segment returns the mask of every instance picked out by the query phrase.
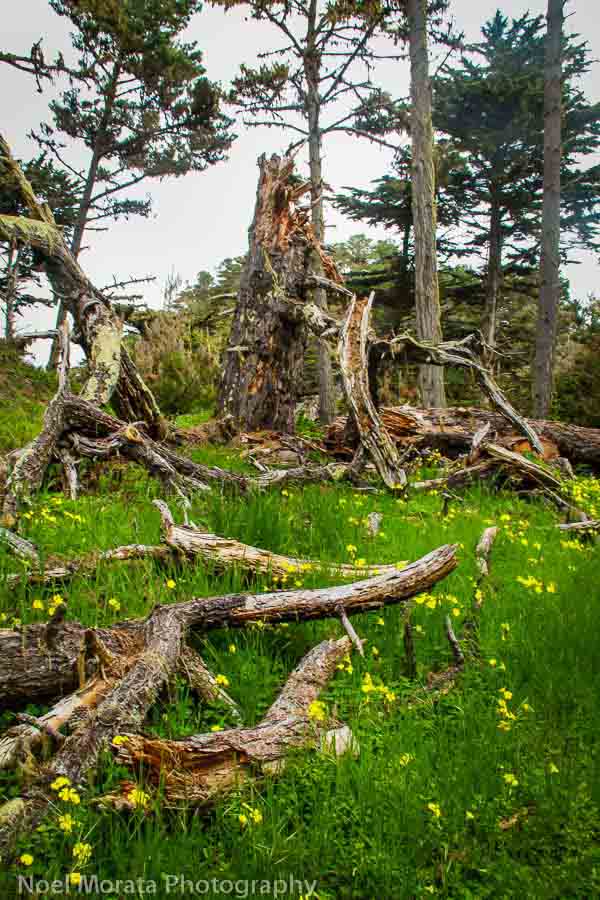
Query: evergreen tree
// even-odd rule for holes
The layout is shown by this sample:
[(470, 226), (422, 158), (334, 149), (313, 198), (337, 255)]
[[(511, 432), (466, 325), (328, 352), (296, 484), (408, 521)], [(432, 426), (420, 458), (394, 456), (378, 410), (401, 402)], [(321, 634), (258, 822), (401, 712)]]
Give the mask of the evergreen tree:
[[(499, 12), (482, 29), (483, 41), (469, 48), (458, 65), (436, 80), (434, 98), (434, 124), (444, 134), (453, 150), (463, 155), (465, 172), (462, 182), (463, 192), (461, 226), (467, 228), (470, 239), (464, 250), (486, 253), (487, 289), (482, 331), (491, 348), (496, 343), (496, 315), (505, 259), (536, 265), (540, 253), (540, 210), (543, 184), (544, 36), (543, 17), (525, 15), (511, 22)], [(581, 157), (595, 152), (600, 146), (599, 107), (590, 105), (578, 88), (576, 79), (590, 67), (590, 48), (573, 38), (565, 38), (563, 51), (564, 65), (563, 98), (564, 117), (562, 178), (566, 191), (563, 207), (562, 249), (565, 259), (571, 246), (598, 248), (600, 209), (598, 204), (599, 166), (582, 172)]]
[[(71, 40), (77, 55), (77, 68), (70, 73), (71, 85), (50, 105), (51, 121), (42, 125), (33, 135), (40, 145), (80, 182), (81, 200), (71, 240), (71, 250), (78, 256), (86, 229), (122, 216), (150, 214), (151, 199), (132, 198), (128, 192), (147, 179), (183, 175), (190, 171), (200, 171), (224, 158), (233, 138), (229, 131), (231, 121), (220, 112), (220, 90), (206, 78), (198, 45), (180, 39), (193, 14), (201, 8), (199, 0), (57, 0), (50, 0), (53, 10), (73, 26)], [(68, 148), (73, 142), (85, 148), (89, 159), (83, 172), (68, 161)], [(58, 322), (64, 320), (65, 310), (60, 307)]]
[[(49, 296), (45, 297), (39, 293), (30, 293), (35, 288), (41, 288), (42, 284), (39, 268), (40, 261), (36, 252), (25, 244), (0, 246), (0, 294), (3, 310), (5, 340), (12, 340), (16, 335), (16, 316), (25, 314), (35, 304), (53, 305), (56, 299)], [(62, 227), (67, 240), (72, 233), (80, 200), (79, 184), (72, 178), (41, 155), (21, 166), (38, 198), (44, 201), (51, 209), (58, 225)], [(13, 183), (0, 177), (0, 214), (20, 216), (28, 214), (20, 194)]]

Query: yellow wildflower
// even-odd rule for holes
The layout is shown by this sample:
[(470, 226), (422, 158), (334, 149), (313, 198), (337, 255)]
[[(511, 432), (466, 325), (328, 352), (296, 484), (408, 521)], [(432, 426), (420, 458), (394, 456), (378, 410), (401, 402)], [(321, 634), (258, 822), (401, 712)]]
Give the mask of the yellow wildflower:
[(229, 686), (229, 682), (228, 678), (224, 675), (219, 673), (216, 677), (216, 683), (225, 687)]
[(68, 813), (59, 816), (58, 821), (59, 828), (66, 833), (70, 833), (72, 829), (75, 824), (75, 819)]
[(72, 854), (78, 864), (85, 865), (91, 857), (92, 853), (92, 846), (88, 843), (78, 842), (73, 847)]
[(516, 777), (513, 773), (506, 773), (503, 777), (506, 784), (511, 787), (515, 787), (520, 783)]
[(62, 788), (71, 784), (71, 782), (69, 778), (65, 776), (60, 776), (52, 782), (50, 786), (53, 791), (58, 791)]
[(58, 796), (62, 801), (78, 805), (80, 804), (80, 799), (79, 795), (75, 789), (69, 787), (65, 787), (59, 792)]
[(117, 747), (122, 745), (129, 741), (129, 737), (125, 735), (117, 735), (112, 739), (112, 744)]
[(33, 856), (28, 853), (23, 853), (19, 858), (19, 862), (25, 866), (31, 866), (34, 860)]
[(146, 807), (150, 799), (150, 795), (141, 789), (136, 787), (137, 788), (132, 789), (127, 796), (127, 799), (136, 807)]
[(78, 872), (72, 871), (69, 876), (69, 881), (71, 885), (78, 886), (81, 882), (81, 874)]
[(442, 814), (439, 804), (430, 801), (427, 805), (427, 809), (432, 813), (434, 817), (439, 819)]
[(313, 700), (310, 704), (308, 708), (308, 714), (310, 718), (316, 721), (324, 721), (326, 718), (327, 709), (324, 703), (318, 700)]
[(167, 589), (171, 590), (175, 589), (176, 585), (176, 583), (173, 579), (169, 579), (166, 581), (166, 585)]

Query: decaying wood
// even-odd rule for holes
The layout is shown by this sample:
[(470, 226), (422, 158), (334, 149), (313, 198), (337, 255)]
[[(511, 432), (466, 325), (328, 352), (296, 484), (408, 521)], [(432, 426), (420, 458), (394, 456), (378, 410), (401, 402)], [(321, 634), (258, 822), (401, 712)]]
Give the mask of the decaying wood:
[(477, 567), (480, 574), (480, 579), (486, 578), (489, 574), (489, 557), (492, 546), (497, 536), (499, 529), (495, 526), (491, 526), (485, 529), (476, 547), (475, 551)]
[[(328, 715), (324, 721), (311, 716), (311, 706), (336, 672), (336, 666), (351, 649), (349, 637), (334, 641), (324, 641), (309, 652), (289, 677), (280, 694), (259, 724), (253, 727), (229, 729), (209, 734), (202, 734), (177, 741), (148, 738), (129, 732), (123, 733), (126, 740), (115, 749), (117, 762), (143, 772), (146, 784), (161, 788), (161, 795), (168, 804), (183, 802), (201, 806), (213, 802), (217, 797), (238, 786), (250, 775), (265, 772), (272, 774), (280, 770), (293, 747), (317, 746), (334, 753), (356, 747), (349, 730)], [(127, 803), (127, 792), (103, 798), (104, 802), (120, 806)]]
[(526, 438), (537, 453), (543, 456), (543, 447), (536, 431), (528, 421), (519, 415), (501, 391), (488, 370), (484, 367), (479, 358), (480, 340), (477, 335), (470, 335), (460, 341), (449, 341), (434, 345), (420, 342), (409, 334), (403, 334), (389, 341), (379, 340), (372, 344), (371, 352), (380, 357), (387, 354), (393, 357), (397, 356), (411, 362), (465, 368), (473, 372), (484, 393), (494, 407)]
[(176, 525), (165, 501), (155, 500), (154, 504), (159, 510), (161, 517), (162, 545), (126, 545), (68, 560), (46, 559), (42, 566), (37, 549), (27, 542), (25, 548), (21, 547), (19, 537), (4, 529), (11, 541), (17, 540), (18, 555), (25, 554), (30, 563), (25, 572), (7, 575), (6, 583), (11, 589), (20, 583), (37, 584), (49, 584), (66, 581), (75, 576), (95, 572), (103, 563), (126, 562), (149, 559), (176, 564), (193, 559), (203, 560), (217, 571), (232, 567), (255, 574), (268, 574), (277, 579), (284, 578), (295, 572), (326, 571), (338, 576), (365, 578), (395, 570), (395, 565), (387, 564), (362, 566), (344, 563), (324, 563), (320, 561), (285, 556), (203, 531), (192, 525)]
[(491, 526), (484, 529), (475, 549), (476, 564), (479, 573), (474, 586), (470, 615), (463, 622), (462, 639), (471, 656), (476, 658), (480, 657), (480, 642), (479, 635), (480, 619), (484, 601), (482, 586), (489, 575), (489, 559), (492, 547), (499, 533), (499, 527)]
[(374, 294), (367, 300), (352, 299), (340, 334), (339, 351), (339, 359), (346, 397), (350, 407), (351, 415), (360, 436), (361, 444), (372, 459), (383, 481), (391, 490), (405, 488), (407, 479), (404, 471), (401, 466), (399, 454), (388, 434), (374, 406), (369, 386), (367, 352), (367, 340), (370, 315)]
[(63, 300), (76, 323), (80, 340), (90, 364), (90, 376), (83, 390), (82, 398), (102, 405), (111, 400), (120, 415), (128, 421), (144, 421), (151, 435), (162, 438), (166, 433), (166, 424), (151, 392), (141, 377), (125, 348), (121, 346), (121, 320), (114, 314), (109, 299), (93, 285), (68, 247), (49, 207), (45, 204), (40, 204), (17, 162), (13, 158), (8, 144), (0, 134), (0, 161), (3, 177), (17, 188), (29, 213), (29, 218), (4, 215), (0, 216), (0, 241), (24, 243), (34, 248), (43, 260), (46, 272), (56, 297)]
[(310, 207), (301, 207), (298, 202), (310, 189), (310, 182), (297, 185), (293, 179), (294, 163), (293, 158), (274, 155), (269, 158), (262, 156), (258, 162), (260, 171), (254, 215), (249, 234), (249, 251), (243, 271), (229, 342), (225, 355), (218, 402), (220, 414), (231, 414), (241, 430), (254, 430), (264, 427), (274, 428), (285, 433), (293, 433), (295, 429), (295, 412), (307, 334), (302, 317), (290, 314), (289, 300), (304, 301), (312, 253), (317, 252), (326, 275), (333, 281), (341, 281), (334, 264), (321, 248), (310, 225)]
[[(381, 418), (389, 434), (396, 443), (404, 447), (412, 446), (434, 448), (451, 457), (464, 453), (469, 453), (474, 437), (479, 429), (489, 423), (490, 427), (489, 437), (495, 443), (520, 452), (531, 450), (532, 446), (506, 418), (493, 410), (488, 410), (471, 407), (453, 407), (442, 409), (423, 409), (407, 406), (381, 408), (380, 412)], [(600, 470), (600, 429), (585, 428), (560, 422), (525, 419), (541, 438), (544, 459), (550, 460), (560, 457), (566, 458), (573, 464), (585, 464)], [(355, 448), (344, 446), (344, 436), (346, 432), (346, 417), (338, 417), (327, 432), (325, 444), (331, 452), (351, 458)]]
[[(457, 566), (455, 545), (444, 545), (400, 570), (393, 568), (375, 577), (327, 588), (231, 595), (195, 599), (168, 607), (184, 622), (185, 628), (206, 631), (224, 627), (242, 628), (255, 621), (270, 624), (326, 618), (338, 618), (342, 607), (349, 616), (389, 604), (404, 603), (408, 598), (428, 589), (451, 572)], [(75, 622), (66, 622), (48, 639), (48, 626), (41, 624), (22, 626), (18, 630), (0, 629), (0, 705), (22, 706), (29, 702), (40, 702), (54, 696), (69, 693), (78, 688), (78, 663), (87, 629)], [(106, 629), (97, 629), (93, 631), (112, 653), (129, 657), (138, 651), (144, 639), (144, 620), (132, 620)]]

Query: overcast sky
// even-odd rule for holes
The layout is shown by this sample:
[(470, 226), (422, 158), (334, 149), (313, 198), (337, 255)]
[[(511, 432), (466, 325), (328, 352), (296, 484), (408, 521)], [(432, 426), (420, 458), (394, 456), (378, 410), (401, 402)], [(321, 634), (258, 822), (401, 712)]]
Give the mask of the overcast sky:
[[(159, 307), (166, 275), (173, 270), (192, 282), (200, 269), (212, 270), (221, 259), (245, 252), (256, 187), (256, 158), (263, 152), (283, 152), (290, 138), (278, 129), (247, 128), (237, 122), (235, 130), (239, 135), (227, 160), (203, 172), (161, 182), (149, 181), (143, 190), (152, 194), (154, 213), (148, 220), (137, 218), (113, 224), (109, 233), (89, 234), (91, 247), (82, 253), (81, 261), (91, 279), (100, 286), (116, 278), (154, 274), (158, 280), (145, 291), (148, 304)], [(258, 52), (279, 47), (278, 36), (270, 25), (249, 20), (237, 9), (226, 13), (208, 6), (193, 20), (188, 33), (202, 48), (208, 77), (226, 85), (238, 70), (240, 62), (254, 63)], [(4, 0), (2, 49), (25, 55), (41, 36), (47, 59), (60, 49), (68, 60), (70, 53), (67, 22), (52, 11), (47, 0), (21, 0), (9, 3)], [(45, 119), (52, 88), (38, 95), (31, 77), (4, 65), (0, 66), (0, 95), (2, 99), (1, 129), (18, 157), (29, 158), (37, 149), (27, 137), (28, 131)], [(324, 146), (324, 177), (334, 190), (346, 185), (365, 186), (388, 171), (391, 153), (365, 141), (341, 135), (327, 136)], [(500, 7), (504, 14), (516, 18), (528, 10), (533, 14), (545, 13), (546, 0), (502, 0), (453, 0), (451, 8), (458, 27), (465, 31), (468, 40), (478, 40), (481, 26)], [(597, 0), (571, 0), (567, 28), (588, 40), (595, 58), (600, 57), (600, 21)], [(372, 79), (397, 97), (409, 94), (407, 63), (384, 62), (376, 69)], [(327, 215), (327, 241), (340, 241), (361, 230), (375, 237), (392, 237), (391, 233), (364, 227), (331, 210)], [(589, 254), (580, 265), (568, 267), (575, 294), (582, 297), (597, 289), (598, 262)], [(596, 62), (583, 83), (589, 100), (600, 100), (600, 63)], [(31, 321), (20, 320), (19, 326), (47, 327), (54, 323), (51, 311), (40, 310)], [(75, 165), (84, 165), (86, 156), (73, 153), (70, 158)]]

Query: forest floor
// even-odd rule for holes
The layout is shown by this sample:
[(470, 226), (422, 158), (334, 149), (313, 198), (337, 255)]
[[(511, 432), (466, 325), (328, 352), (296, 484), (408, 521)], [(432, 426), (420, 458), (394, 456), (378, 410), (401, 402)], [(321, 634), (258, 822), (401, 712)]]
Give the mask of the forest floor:
[[(327, 562), (396, 563), (413, 560), (446, 542), (460, 544), (460, 566), (431, 593), (416, 598), (413, 617), (419, 680), (453, 662), (442, 622), (449, 613), (458, 630), (472, 603), (476, 573), (474, 549), (486, 525), (501, 528), (491, 553), (491, 574), (482, 585), (481, 662), (471, 662), (454, 687), (434, 699), (408, 705), (402, 700), (415, 691), (407, 675), (400, 606), (357, 616), (352, 621), (366, 648), (364, 660), (355, 653), (341, 667), (321, 699), (351, 727), (361, 752), (338, 759), (311, 751), (294, 753), (280, 777), (248, 783), (209, 811), (164, 808), (159, 797), (132, 815), (99, 808), (95, 801), (129, 773), (119, 769), (108, 752), (74, 807), (60, 800), (42, 826), (18, 847), (23, 861), (0, 876), (2, 897), (16, 896), (17, 875), (64, 880), (73, 870), (100, 878), (156, 881), (158, 896), (167, 896), (165, 875), (220, 882), (203, 896), (231, 895), (251, 896), (251, 881), (286, 882), (286, 896), (325, 898), (513, 897), (574, 899), (600, 896), (600, 660), (598, 637), (600, 558), (598, 546), (567, 538), (556, 529), (557, 515), (546, 506), (498, 491), (472, 489), (442, 517), (442, 498), (436, 494), (400, 501), (384, 492), (362, 493), (342, 484), (281, 489), (241, 499), (214, 491), (195, 498), (190, 518), (208, 530), (284, 554)], [(160, 543), (159, 515), (151, 501), (162, 494), (159, 485), (133, 466), (119, 463), (82, 473), (85, 493), (74, 503), (52, 482), (24, 518), (23, 534), (45, 552), (69, 556), (129, 543)], [(94, 627), (147, 614), (154, 605), (196, 596), (335, 583), (318, 567), (292, 571), (275, 585), (270, 577), (215, 573), (204, 563), (167, 567), (145, 562), (100, 564), (94, 576), (74, 577), (61, 591), (70, 618)], [(336, 620), (213, 632), (197, 646), (213, 672), (224, 676), (249, 725), (259, 720), (298, 661), (317, 641), (344, 633)], [(232, 725), (226, 707), (199, 705), (182, 682), (154, 708), (146, 727), (147, 733), (176, 738)], [(0, 548), (0, 628), (45, 620), (57, 588), (6, 588), (3, 577), (19, 565)], [(47, 385), (41, 382), (16, 397), (0, 396), (0, 451), (20, 445), (38, 429)], [(581, 475), (573, 485), (580, 506), (600, 518), (600, 481)], [(245, 469), (236, 451), (198, 447), (189, 451), (197, 460)], [(14, 773), (0, 773), (0, 801), (17, 795), (21, 787)], [(378, 536), (369, 537), (365, 519), (374, 510), (384, 515)], [(76, 863), (78, 843), (91, 844), (91, 856), (83, 866)], [(290, 890), (289, 877), (315, 886)], [(14, 720), (9, 710), (0, 716), (1, 730)], [(437, 474), (432, 466), (419, 473), (425, 478)], [(45, 708), (29, 706), (27, 712), (38, 716)], [(125, 897), (123, 888), (101, 896)]]

